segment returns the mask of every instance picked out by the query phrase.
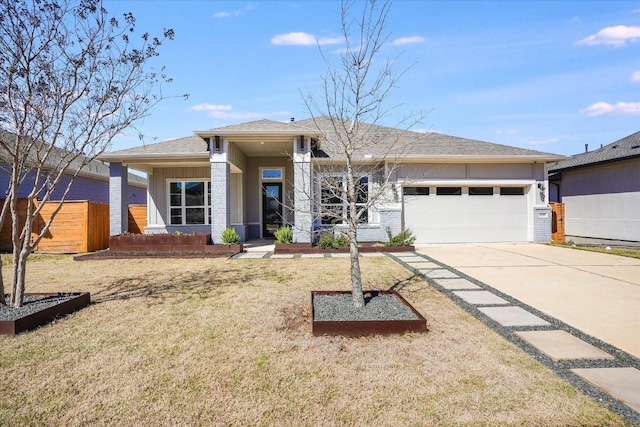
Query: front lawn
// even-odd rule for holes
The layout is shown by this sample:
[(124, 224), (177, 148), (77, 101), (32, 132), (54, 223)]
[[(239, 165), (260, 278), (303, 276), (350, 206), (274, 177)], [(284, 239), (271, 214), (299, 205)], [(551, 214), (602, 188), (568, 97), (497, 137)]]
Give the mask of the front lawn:
[(396, 263), (387, 258), (362, 258), (365, 283), (372, 288), (387, 289), (394, 287), (428, 320), (428, 334), (354, 339), (330, 337), (313, 338), (310, 329), (310, 290), (349, 289), (348, 258), (274, 260), (172, 259), (118, 260), (73, 262), (71, 257), (33, 257), (29, 262), (28, 291), (91, 291), (93, 304), (79, 312), (40, 329), (14, 337), (0, 336), (0, 425), (36, 425), (59, 426), (88, 425), (376, 425), (624, 425), (624, 421), (581, 393)]

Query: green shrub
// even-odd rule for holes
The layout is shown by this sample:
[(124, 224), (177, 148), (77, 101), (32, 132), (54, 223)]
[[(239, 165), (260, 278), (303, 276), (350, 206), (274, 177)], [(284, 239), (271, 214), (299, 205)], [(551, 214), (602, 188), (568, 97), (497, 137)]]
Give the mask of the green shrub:
[(349, 241), (348, 237), (344, 234), (339, 234), (338, 236), (334, 237), (333, 242), (333, 248), (341, 248), (349, 246)]
[(276, 243), (281, 244), (289, 244), (293, 242), (293, 234), (292, 229), (288, 226), (283, 226), (285, 227), (281, 227), (273, 234), (275, 235)]
[(332, 248), (333, 246), (334, 239), (332, 235), (330, 234), (325, 234), (321, 235), (318, 242), (318, 246), (322, 248)]
[(334, 237), (332, 234), (325, 234), (321, 235), (317, 245), (322, 248), (333, 248), (337, 249), (349, 246), (349, 241), (348, 237), (344, 234), (341, 233)]
[(390, 228), (387, 226), (386, 230), (388, 237), (388, 241), (384, 244), (387, 246), (412, 246), (415, 241), (415, 236), (413, 236), (412, 231), (408, 228), (393, 236)]
[(240, 241), (240, 237), (237, 232), (233, 228), (227, 227), (223, 232), (221, 237), (223, 245), (224, 244), (234, 244), (239, 242)]

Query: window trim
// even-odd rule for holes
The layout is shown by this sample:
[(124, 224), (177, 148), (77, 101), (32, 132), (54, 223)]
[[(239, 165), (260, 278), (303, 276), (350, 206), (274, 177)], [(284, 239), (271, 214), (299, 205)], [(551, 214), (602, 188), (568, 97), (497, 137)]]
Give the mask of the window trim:
[[(211, 198), (211, 178), (166, 178), (166, 192), (167, 226), (192, 226), (211, 225), (211, 212), (213, 201)], [(204, 183), (205, 188), (204, 205), (200, 205), (190, 206), (186, 205), (186, 199), (185, 195), (186, 187), (186, 183), (193, 183), (191, 182)], [(185, 222), (187, 218), (186, 211), (189, 208), (193, 209), (200, 208), (204, 209), (204, 223), (190, 224)], [(171, 203), (171, 183), (181, 183), (181, 206), (173, 206)], [(177, 224), (172, 223), (172, 209), (179, 209), (181, 210), (181, 223)]]
[[(347, 217), (349, 213), (348, 208), (348, 203), (346, 197), (347, 173), (331, 173), (321, 176), (318, 185), (318, 193), (320, 212), (319, 211), (320, 224), (324, 226), (338, 225), (342, 225), (346, 224)], [(323, 182), (328, 179), (338, 179), (342, 182), (341, 203), (323, 203), (322, 198)], [(371, 209), (367, 208), (369, 201), (369, 195), (371, 191), (371, 178), (370, 174), (366, 174), (356, 177), (358, 181), (364, 178), (367, 178), (367, 201), (363, 203), (356, 203), (356, 207), (363, 207), (367, 211), (366, 215), (360, 218), (359, 224), (366, 225), (370, 224), (371, 216)], [(342, 220), (332, 217), (330, 219), (335, 222), (324, 222), (323, 216), (325, 206), (333, 206), (340, 207)]]

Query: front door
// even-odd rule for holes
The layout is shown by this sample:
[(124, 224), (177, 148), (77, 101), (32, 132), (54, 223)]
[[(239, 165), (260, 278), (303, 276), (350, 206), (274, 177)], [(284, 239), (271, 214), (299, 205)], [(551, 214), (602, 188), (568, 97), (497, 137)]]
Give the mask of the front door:
[(274, 233), (283, 225), (282, 210), (282, 183), (264, 183), (262, 186), (262, 212), (263, 234), (263, 238), (270, 238), (274, 237)]

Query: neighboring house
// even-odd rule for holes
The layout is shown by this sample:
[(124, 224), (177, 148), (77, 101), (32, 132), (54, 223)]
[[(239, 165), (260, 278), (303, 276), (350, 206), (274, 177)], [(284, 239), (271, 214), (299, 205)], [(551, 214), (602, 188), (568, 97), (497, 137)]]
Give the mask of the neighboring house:
[[(262, 120), (195, 132), (193, 136), (104, 154), (100, 158), (111, 163), (111, 235), (126, 231), (127, 219), (122, 200), (126, 200), (126, 179), (128, 167), (148, 173), (148, 223), (144, 233), (199, 232), (210, 233), (214, 242), (219, 242), (223, 230), (229, 226), (235, 228), (244, 240), (271, 237), (274, 230), (282, 224), (292, 225), (296, 242), (312, 242), (319, 230), (332, 225), (320, 215), (315, 214), (309, 196), (319, 202), (322, 190), (316, 176), (319, 164), (333, 164), (335, 180), (345, 179), (339, 172), (344, 163), (336, 147), (332, 145), (331, 123), (327, 118), (287, 122)], [(390, 165), (382, 159), (392, 141), (410, 142), (393, 175), (394, 183), (389, 199), (370, 210), (358, 233), (360, 241), (387, 240), (385, 229), (389, 227), (394, 234), (405, 228), (412, 228), (418, 243), (462, 242), (504, 242), (549, 241), (551, 230), (545, 163), (563, 157), (547, 153), (433, 133), (423, 134), (367, 124), (379, 137), (379, 143), (359, 159), (359, 163), (372, 165), (369, 175), (360, 179), (365, 195), (378, 184), (381, 171)], [(345, 212), (345, 206), (330, 206)]]
[(567, 159), (549, 165), (550, 193), (552, 200), (565, 203), (565, 233), (568, 240), (572, 237), (640, 242), (640, 131), (595, 150), (575, 155)]
[[(93, 160), (82, 169), (76, 178), (66, 198), (67, 201), (84, 200), (102, 203), (109, 203), (109, 181), (110, 173), (109, 166), (98, 160)], [(140, 175), (128, 174), (128, 204), (146, 204), (146, 179)], [(0, 151), (0, 200), (4, 199), (5, 193), (8, 189), (11, 175), (11, 166), (4, 158)], [(60, 200), (75, 170), (72, 165), (68, 171), (68, 175), (61, 180), (50, 196), (50, 201)], [(35, 172), (28, 172), (18, 190), (18, 198), (27, 198), (33, 186), (35, 177)], [(9, 142), (16, 135), (0, 130), (0, 138)]]

